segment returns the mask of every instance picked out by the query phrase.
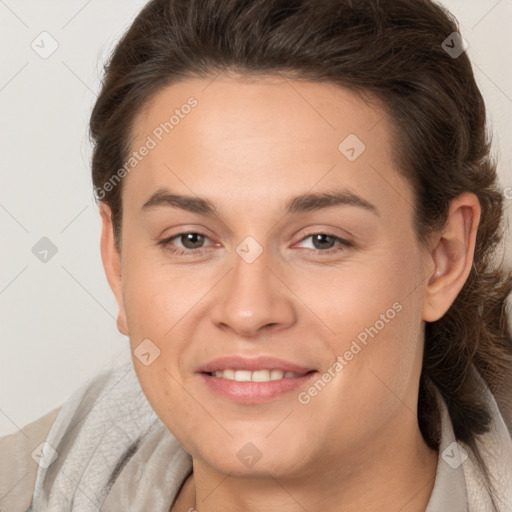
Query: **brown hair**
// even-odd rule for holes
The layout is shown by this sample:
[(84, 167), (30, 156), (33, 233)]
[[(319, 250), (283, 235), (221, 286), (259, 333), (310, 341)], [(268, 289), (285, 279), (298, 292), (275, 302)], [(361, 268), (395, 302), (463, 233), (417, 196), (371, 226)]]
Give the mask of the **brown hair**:
[(456, 56), (447, 52), (441, 43), (459, 29), (455, 20), (444, 8), (428, 0), (152, 0), (145, 6), (120, 41), (106, 66), (103, 85), (90, 119), (90, 131), (94, 144), (92, 173), (95, 190), (102, 189), (104, 202), (111, 208), (118, 250), (121, 238), (122, 182), (106, 193), (102, 187), (125, 162), (131, 149), (131, 126), (135, 115), (157, 91), (172, 83), (188, 77), (206, 77), (222, 71), (244, 74), (274, 74), (298, 79), (334, 83), (380, 101), (395, 127), (395, 155), (399, 170), (410, 182), (415, 196), (415, 221), (418, 240), (424, 244), (428, 235), (444, 226), (450, 200), (466, 190), (477, 195), (482, 209), (473, 266), (466, 283), (447, 313), (440, 320), (426, 324), (424, 359), (420, 382), (418, 417), (422, 433), (428, 445), (438, 448), (439, 420), (432, 385), (437, 387), (446, 401), (457, 439), (470, 445), (487, 475), (475, 442), (478, 435), (490, 429), (491, 414), (471, 373), (473, 364), (505, 412), (512, 384), (512, 341), (506, 309), (506, 299), (512, 289), (512, 280), (494, 260), (502, 235), (503, 196), (498, 187), (495, 163), (491, 160), (486, 128), (486, 110), (466, 53)]

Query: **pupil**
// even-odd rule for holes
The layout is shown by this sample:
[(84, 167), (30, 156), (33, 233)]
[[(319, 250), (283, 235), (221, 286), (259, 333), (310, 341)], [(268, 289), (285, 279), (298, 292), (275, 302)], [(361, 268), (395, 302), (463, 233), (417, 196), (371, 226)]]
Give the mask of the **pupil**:
[[(185, 240), (183, 244), (185, 247), (190, 248), (196, 248), (201, 246), (203, 241), (203, 235), (202, 235), (198, 233), (189, 233), (185, 235)], [(187, 244), (191, 243), (191, 247)]]
[[(313, 237), (313, 242), (316, 248), (323, 249), (332, 247), (332, 243), (334, 240), (330, 235), (322, 234), (318, 234)], [(323, 240), (324, 244), (326, 239), (330, 239), (331, 243), (327, 242), (328, 247), (324, 246), (326, 245), (321, 245)], [(316, 243), (320, 240), (320, 244), (319, 248), (317, 245), (319, 245)]]

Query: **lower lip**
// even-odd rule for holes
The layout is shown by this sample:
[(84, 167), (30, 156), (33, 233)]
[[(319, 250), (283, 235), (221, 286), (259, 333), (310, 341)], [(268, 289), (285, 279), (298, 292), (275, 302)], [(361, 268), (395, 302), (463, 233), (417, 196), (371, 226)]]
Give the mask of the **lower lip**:
[(301, 377), (287, 378), (264, 382), (242, 381), (231, 380), (213, 376), (203, 373), (198, 374), (209, 388), (215, 392), (232, 400), (239, 403), (250, 404), (254, 404), (263, 403), (278, 396), (294, 390), (300, 387), (312, 379), (318, 372), (314, 371)]

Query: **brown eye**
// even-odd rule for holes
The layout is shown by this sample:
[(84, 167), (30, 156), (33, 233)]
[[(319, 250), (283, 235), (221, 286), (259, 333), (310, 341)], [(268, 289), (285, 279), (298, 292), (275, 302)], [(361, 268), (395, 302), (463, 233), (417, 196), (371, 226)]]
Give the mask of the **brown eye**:
[(329, 249), (335, 246), (336, 240), (333, 236), (326, 234), (319, 233), (319, 234), (312, 235), (313, 246), (317, 249)]
[(201, 233), (195, 232), (183, 232), (164, 239), (156, 243), (165, 250), (177, 255), (188, 256), (192, 257), (195, 256), (199, 256), (205, 254), (211, 250), (211, 246), (205, 245), (204, 244), (206, 240), (210, 240), (209, 237)]
[(354, 244), (337, 236), (327, 233), (314, 233), (304, 237), (301, 241), (303, 244), (306, 240), (311, 239), (311, 247), (305, 247), (308, 249), (317, 251), (320, 253), (325, 253), (329, 254), (335, 252), (342, 251), (352, 247)]
[(175, 237), (181, 239), (182, 244), (184, 248), (191, 249), (196, 249), (202, 247), (205, 238), (203, 234), (197, 233), (184, 233)]

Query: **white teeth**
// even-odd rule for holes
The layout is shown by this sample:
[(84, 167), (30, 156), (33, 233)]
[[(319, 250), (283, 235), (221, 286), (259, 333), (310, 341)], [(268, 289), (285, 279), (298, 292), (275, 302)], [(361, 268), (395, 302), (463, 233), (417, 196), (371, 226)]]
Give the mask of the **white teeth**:
[(260, 370), (256, 371), (253, 371), (252, 374), (251, 379), (252, 381), (261, 382), (265, 382), (270, 380), (270, 371), (268, 370)]
[(242, 382), (250, 381), (259, 382), (267, 382), (273, 380), (279, 380), (283, 378), (293, 378), (302, 376), (305, 373), (288, 372), (290, 371), (285, 372), (276, 369), (270, 370), (258, 370), (252, 372), (248, 370), (243, 370), (225, 369), (227, 370), (213, 372), (214, 377), (221, 377), (228, 380), (234, 380)]
[(219, 373), (221, 377), (224, 376), (224, 378), (232, 380), (236, 379), (235, 378), (235, 371), (231, 369), (227, 369), (229, 370), (224, 370), (224, 372), (220, 371), (215, 373)]
[(245, 370), (236, 370), (234, 376), (234, 380), (237, 381), (251, 381), (251, 371)]

